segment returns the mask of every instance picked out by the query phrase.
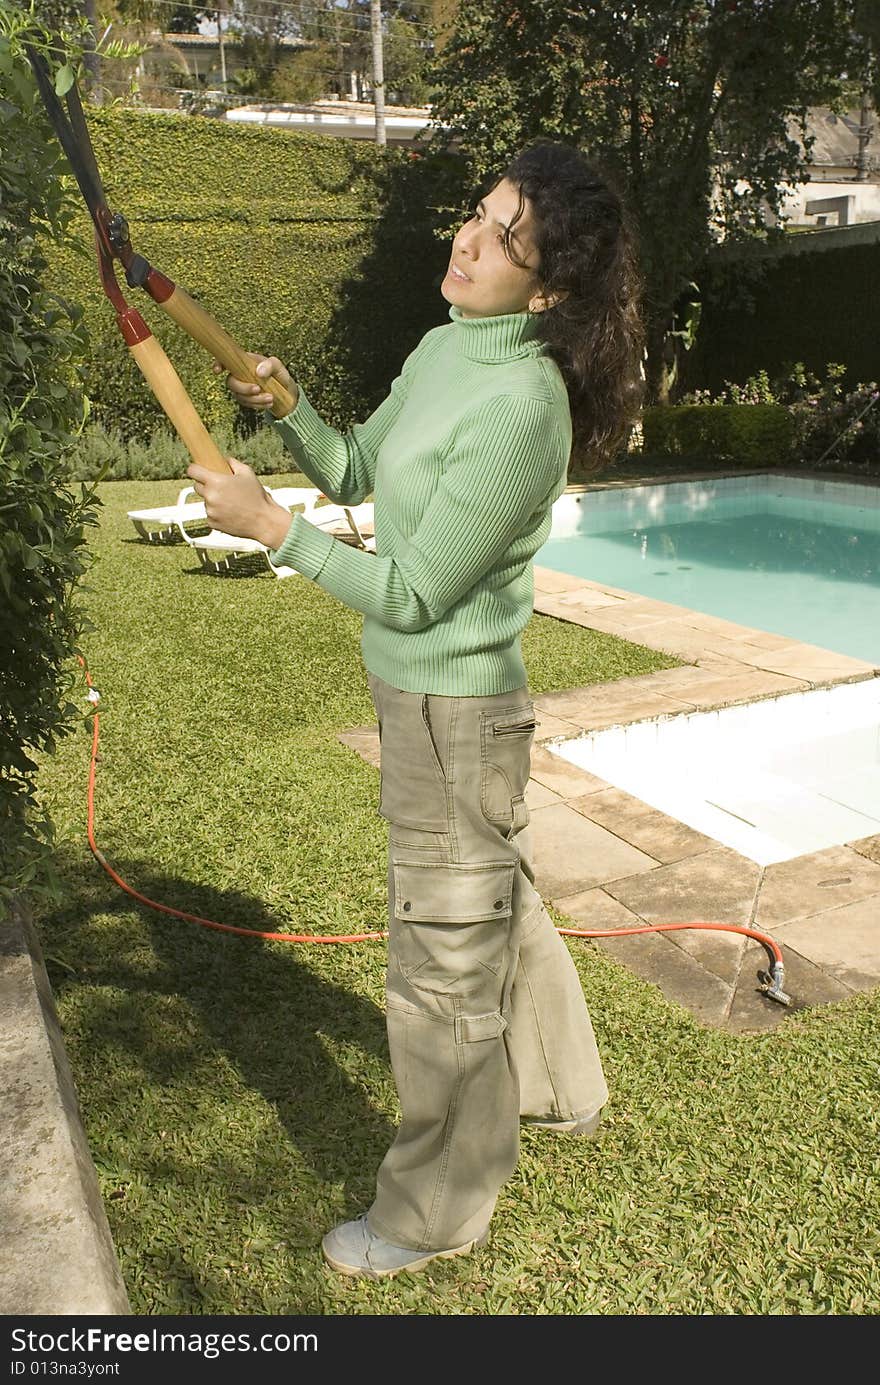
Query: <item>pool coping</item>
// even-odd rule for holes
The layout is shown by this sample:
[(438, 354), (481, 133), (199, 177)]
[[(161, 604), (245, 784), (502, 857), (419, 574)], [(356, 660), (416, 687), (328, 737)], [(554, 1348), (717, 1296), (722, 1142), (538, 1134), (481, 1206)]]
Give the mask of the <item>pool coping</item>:
[[(561, 916), (561, 926), (599, 931), (690, 921), (724, 923), (766, 932), (782, 946), (791, 1009), (766, 998), (759, 986), (770, 955), (765, 945), (741, 933), (687, 930), (596, 939), (601, 946), (708, 1026), (746, 1034), (772, 1029), (798, 1009), (835, 1002), (880, 985), (880, 834), (764, 867), (551, 753), (548, 746), (592, 731), (691, 712), (721, 708), (880, 676), (880, 667), (827, 649), (536, 565), (534, 612), (615, 636), (683, 660), (678, 667), (535, 696), (537, 726), (528, 795), (537, 889)], [(768, 473), (764, 470), (688, 473), (568, 486), (565, 493)], [(364, 727), (339, 737), (371, 763), (378, 765), (377, 729)], [(832, 479), (826, 472), (773, 471), (813, 479)]]

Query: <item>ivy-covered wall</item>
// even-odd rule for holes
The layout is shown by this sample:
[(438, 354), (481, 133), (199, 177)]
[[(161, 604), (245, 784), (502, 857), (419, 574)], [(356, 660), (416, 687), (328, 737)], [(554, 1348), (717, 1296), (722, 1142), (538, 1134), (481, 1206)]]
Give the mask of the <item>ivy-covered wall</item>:
[[(329, 422), (344, 426), (378, 404), (404, 357), (429, 327), (445, 320), (449, 309), (437, 290), (449, 250), (432, 232), (431, 203), (437, 199), (427, 160), (415, 159), (409, 151), (381, 151), (366, 143), (266, 129), (253, 130), (210, 120), (134, 112), (88, 110), (88, 123), (109, 206), (128, 218), (133, 246), (201, 303), (245, 348), (280, 356)], [(129, 436), (147, 437), (164, 417), (129, 355), (99, 283), (88, 216), (83, 212), (80, 224), (83, 254), (50, 248), (51, 281), (84, 308), (92, 344), (85, 382), (97, 419)], [(211, 370), (208, 354), (179, 330), (141, 289), (129, 289), (119, 277), (129, 303), (138, 307), (170, 356), (208, 426), (246, 421)]]
[(792, 363), (801, 362), (822, 379), (829, 361), (847, 365), (846, 385), (880, 380), (880, 243), (847, 245), (838, 249), (804, 250), (753, 259), (727, 257), (714, 261), (704, 277), (703, 308), (697, 343), (683, 363), (683, 388), (720, 390), (726, 381), (741, 383), (762, 368), (773, 378), (785, 374)]

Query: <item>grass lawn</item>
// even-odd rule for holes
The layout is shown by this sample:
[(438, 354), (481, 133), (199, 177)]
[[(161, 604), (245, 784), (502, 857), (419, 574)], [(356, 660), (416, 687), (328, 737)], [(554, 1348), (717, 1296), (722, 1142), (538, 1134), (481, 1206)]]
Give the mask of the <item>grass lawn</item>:
[[(337, 1278), (323, 1263), (318, 1243), (327, 1227), (366, 1208), (397, 1115), (382, 1015), (384, 945), (286, 945), (220, 934), (142, 908), (117, 889), (92, 860), (84, 835), (90, 733), (84, 725), (42, 769), (44, 797), (57, 825), (64, 902), (38, 919), (86, 1126), (132, 1307), (137, 1314), (468, 1314), (472, 1315), (871, 1314), (880, 1310), (878, 1073), (880, 992), (790, 1016), (771, 1034), (733, 1036), (706, 1029), (588, 941), (567, 939), (583, 980), (612, 1092), (602, 1136), (595, 1144), (524, 1130), (519, 1168), (502, 1191), (489, 1245), (475, 1255), (381, 1284)], [(124, 511), (173, 500), (174, 483), (116, 482), (101, 487), (105, 506), (87, 598), (93, 629), (83, 641), (94, 683), (103, 695), (96, 838), (111, 863), (138, 891), (206, 917), (264, 931), (349, 932), (384, 928), (386, 824), (376, 816), (377, 773), (337, 740), (337, 731), (374, 721), (359, 650), (360, 618), (298, 576), (280, 582), (268, 573), (229, 579), (203, 574), (186, 546), (149, 547), (137, 539)], [(524, 643), (534, 692), (647, 672), (675, 661), (611, 638), (535, 616)]]

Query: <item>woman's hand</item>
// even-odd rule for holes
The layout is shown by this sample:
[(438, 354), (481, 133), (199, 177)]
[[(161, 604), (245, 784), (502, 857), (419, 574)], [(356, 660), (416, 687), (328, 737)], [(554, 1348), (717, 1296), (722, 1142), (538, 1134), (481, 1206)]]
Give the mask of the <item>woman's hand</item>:
[[(274, 397), (265, 388), (227, 373), (226, 385), (239, 404), (250, 409), (263, 411), (274, 403)], [(298, 396), (297, 386), (286, 368), (277, 357), (248, 352), (248, 357), (254, 364), (255, 373), (263, 380), (274, 377), (293, 395), (295, 407)], [(213, 368), (216, 375), (224, 374), (224, 368), (220, 362), (215, 360)]]
[(187, 468), (187, 474), (194, 482), (194, 489), (205, 501), (207, 517), (213, 527), (234, 536), (255, 539), (270, 549), (277, 549), (285, 539), (291, 523), (291, 513), (274, 500), (248, 465), (230, 457), (231, 475), (218, 473), (194, 463)]

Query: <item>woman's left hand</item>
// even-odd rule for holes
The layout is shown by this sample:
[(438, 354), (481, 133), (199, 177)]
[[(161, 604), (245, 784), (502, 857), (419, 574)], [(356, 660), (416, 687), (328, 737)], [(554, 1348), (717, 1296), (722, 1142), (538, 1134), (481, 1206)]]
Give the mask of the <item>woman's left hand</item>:
[(230, 457), (231, 475), (216, 472), (194, 463), (187, 468), (187, 475), (193, 480), (195, 491), (204, 499), (208, 520), (214, 528), (234, 536), (255, 539), (273, 550), (280, 546), (287, 534), (291, 521), (290, 512), (276, 503), (248, 465)]

